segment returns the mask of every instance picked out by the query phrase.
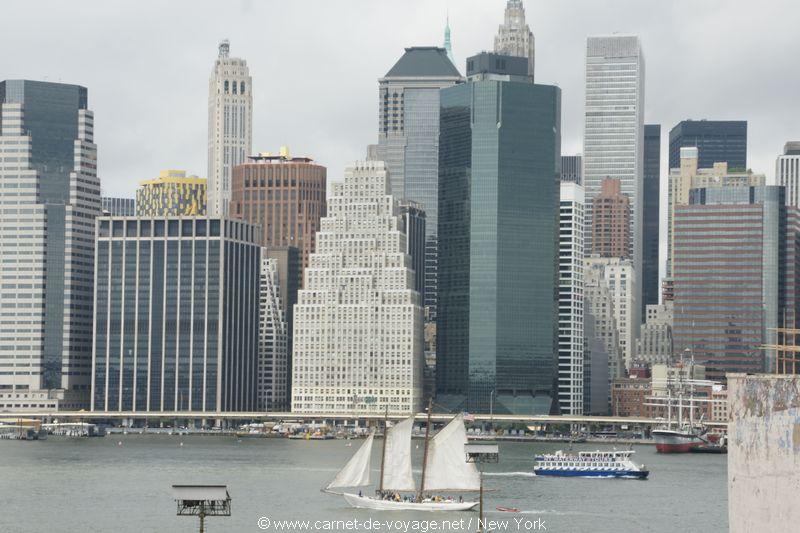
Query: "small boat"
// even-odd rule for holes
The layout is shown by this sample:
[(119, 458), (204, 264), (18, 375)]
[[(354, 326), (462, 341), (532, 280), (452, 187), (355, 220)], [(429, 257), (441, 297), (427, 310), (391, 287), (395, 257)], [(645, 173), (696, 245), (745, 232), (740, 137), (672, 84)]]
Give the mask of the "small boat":
[(520, 509), (514, 507), (510, 507), (498, 506), (496, 508), (497, 511), (504, 512), (517, 513), (521, 512)]
[(418, 489), (412, 474), (411, 441), (414, 416), (410, 417), (389, 427), (385, 424), (380, 476), (374, 497), (352, 492), (335, 492), (339, 489), (370, 486), (370, 460), (375, 432), (371, 432), (367, 439), (323, 491), (341, 495), (351, 507), (378, 510), (441, 511), (468, 511), (478, 506), (480, 502), (432, 495), (433, 492), (448, 492), (479, 491), (481, 486), (479, 473), (474, 463), (466, 463), (464, 456), (464, 445), (468, 442), (462, 414), (459, 414), (430, 440), (429, 436), (431, 424), (429, 416), (426, 436), (421, 481)]
[(634, 450), (625, 450), (623, 451), (584, 451), (576, 453), (565, 453), (559, 450), (553, 454), (545, 454), (536, 456), (536, 462), (534, 468), (535, 475), (540, 476), (586, 477), (646, 479), (650, 472), (643, 465), (639, 465), (630, 460)]

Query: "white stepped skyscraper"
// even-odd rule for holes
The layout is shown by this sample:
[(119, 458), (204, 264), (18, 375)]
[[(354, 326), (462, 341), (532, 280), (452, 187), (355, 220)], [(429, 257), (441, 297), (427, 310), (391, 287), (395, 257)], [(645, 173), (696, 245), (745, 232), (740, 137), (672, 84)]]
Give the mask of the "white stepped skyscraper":
[(209, 81), (208, 150), (208, 168), (207, 213), (211, 216), (227, 216), (229, 212), (229, 203), (231, 199), (231, 184), (233, 167), (244, 162), (251, 153), (252, 141), (252, 82), (246, 60), (229, 57), (230, 44), (225, 40), (219, 44), (219, 54)]
[(260, 277), (258, 384), (258, 410), (277, 411), (287, 411), (286, 401), (288, 380), (288, 326), (283, 312), (282, 299), (282, 288), (279, 281), (278, 261), (267, 256), (266, 249), (262, 249)]
[(423, 315), (419, 292), (414, 290), (414, 276), (397, 203), (390, 194), (388, 174), (383, 161), (355, 162), (346, 169), (344, 182), (334, 183), (326, 217), (322, 219), (316, 248), (305, 271), (304, 288), (298, 292), (298, 300), (294, 310), (294, 335), (292, 381), (292, 412), (301, 413), (383, 414), (387, 408), (390, 415), (405, 415), (418, 412), (421, 408), (423, 353)]
[(528, 72), (530, 76), (534, 77), (535, 57), (535, 39), (530, 27), (526, 24), (524, 7), (521, 0), (508, 0), (504, 16), (504, 23), (499, 26), (498, 33), (495, 38), (494, 51), (499, 54), (528, 58)]

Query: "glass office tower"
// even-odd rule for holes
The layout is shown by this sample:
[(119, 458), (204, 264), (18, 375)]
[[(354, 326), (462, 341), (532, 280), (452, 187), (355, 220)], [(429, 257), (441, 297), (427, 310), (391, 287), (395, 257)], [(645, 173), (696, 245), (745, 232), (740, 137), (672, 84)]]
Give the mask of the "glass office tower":
[(187, 217), (183, 218), (101, 217), (97, 219), (97, 243), (92, 395), (92, 411), (252, 411), (256, 410), (259, 325), (260, 254), (258, 227), (243, 222), (216, 218)]
[(464, 409), (475, 412), (544, 413), (550, 412), (555, 396), (557, 318), (556, 268), (560, 165), (560, 90), (555, 86), (535, 85), (527, 74), (527, 59), (485, 53), (467, 59), (468, 83), (441, 90), (439, 173), (439, 314), (437, 324), (437, 403), (451, 409)]
[(643, 250), (641, 279), (642, 286), (641, 317), (645, 316), (646, 305), (658, 304), (659, 298), (659, 248), (660, 172), (660, 148), (661, 126), (657, 124), (646, 124), (644, 128), (644, 141), (643, 218), (644, 222), (643, 233)]
[(678, 168), (680, 164), (680, 147), (697, 147), (699, 151), (699, 168), (712, 168), (714, 163), (726, 162), (731, 171), (737, 170), (741, 171), (747, 169), (747, 121), (684, 120), (680, 122), (669, 131), (669, 169)]

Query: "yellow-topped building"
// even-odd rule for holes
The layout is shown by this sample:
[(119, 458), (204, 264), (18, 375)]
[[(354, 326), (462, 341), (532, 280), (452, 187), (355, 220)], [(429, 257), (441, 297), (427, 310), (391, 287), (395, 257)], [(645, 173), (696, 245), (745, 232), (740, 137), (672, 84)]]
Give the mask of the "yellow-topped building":
[(137, 216), (151, 216), (155, 217), (170, 216), (198, 216), (206, 215), (207, 203), (206, 197), (207, 189), (207, 180), (193, 175), (187, 176), (184, 170), (165, 170), (160, 172), (159, 178), (141, 181), (136, 194), (136, 208)]

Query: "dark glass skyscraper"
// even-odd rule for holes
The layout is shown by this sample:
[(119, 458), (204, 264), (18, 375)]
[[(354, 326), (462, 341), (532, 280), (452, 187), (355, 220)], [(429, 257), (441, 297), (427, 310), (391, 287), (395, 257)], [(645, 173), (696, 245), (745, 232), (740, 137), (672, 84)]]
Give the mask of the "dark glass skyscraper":
[(97, 220), (97, 246), (92, 395), (92, 409), (100, 411), (253, 411), (257, 406), (260, 272), (261, 254), (259, 228), (244, 222), (218, 218), (180, 217), (157, 218), (129, 217), (102, 217)]
[(678, 168), (680, 164), (680, 147), (697, 147), (699, 151), (699, 168), (711, 168), (715, 162), (727, 162), (730, 170), (742, 170), (747, 168), (747, 121), (683, 120), (671, 129), (669, 136), (669, 169)]
[(527, 59), (486, 53), (467, 59), (469, 82), (441, 90), (439, 173), (439, 314), (437, 322), (437, 402), (449, 408), (488, 413), (491, 405), (496, 413), (548, 413), (553, 406), (556, 367), (557, 311), (556, 271), (560, 165), (560, 90), (555, 86), (535, 85), (527, 74)]
[(645, 124), (644, 134), (643, 225), (642, 293), (641, 310), (641, 317), (645, 317), (645, 309), (647, 304), (657, 304), (659, 297), (659, 219), (660, 197), (660, 148), (661, 126), (656, 124)]

